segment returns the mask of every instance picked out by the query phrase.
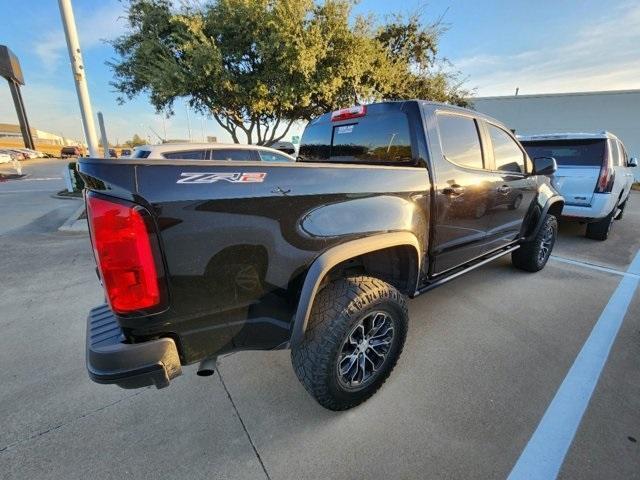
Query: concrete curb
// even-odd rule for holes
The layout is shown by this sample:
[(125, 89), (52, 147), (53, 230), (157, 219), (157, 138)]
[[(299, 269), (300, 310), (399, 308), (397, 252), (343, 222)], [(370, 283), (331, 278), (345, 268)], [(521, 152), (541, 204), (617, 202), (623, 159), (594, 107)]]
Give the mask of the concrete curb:
[(85, 210), (84, 202), (57, 230), (63, 232), (83, 233), (87, 233), (88, 229), (87, 218), (80, 218), (83, 214)]

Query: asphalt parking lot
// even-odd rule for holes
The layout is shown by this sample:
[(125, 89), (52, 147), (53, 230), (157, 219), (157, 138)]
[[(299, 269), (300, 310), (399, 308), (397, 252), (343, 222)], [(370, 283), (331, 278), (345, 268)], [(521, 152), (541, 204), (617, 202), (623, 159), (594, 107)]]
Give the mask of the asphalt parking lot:
[[(640, 479), (640, 290), (633, 288), (629, 307), (621, 310), (616, 300), (621, 282), (636, 285), (640, 272), (625, 273), (640, 249), (640, 192), (635, 192), (624, 219), (614, 225), (610, 240), (601, 243), (583, 238), (581, 226), (563, 223), (553, 257), (543, 271), (533, 275), (513, 269), (506, 257), (410, 301), (411, 326), (404, 353), (390, 379), (375, 397), (352, 411), (338, 413), (324, 410), (310, 398), (294, 376), (288, 352), (241, 352), (221, 359), (217, 376), (198, 378), (192, 365), (166, 389), (125, 390), (94, 384), (87, 377), (84, 361), (85, 320), (88, 310), (103, 300), (86, 234), (61, 233), (56, 230), (79, 205), (78, 200), (52, 199), (51, 194), (64, 187), (60, 174), (64, 161), (40, 160), (25, 163), (26, 179), (0, 183), (0, 253), (0, 366), (0, 477), (8, 479), (41, 478), (219, 478), (223, 479), (506, 478), (518, 463), (524, 479), (530, 471), (519, 460), (540, 424), (556, 434), (540, 439), (554, 441), (563, 434), (562, 421), (588, 403), (560, 469), (560, 479)], [(556, 395), (599, 319), (618, 313), (624, 319), (590, 400), (581, 390), (563, 390), (568, 396)], [(564, 402), (560, 415), (544, 415), (558, 398)]]

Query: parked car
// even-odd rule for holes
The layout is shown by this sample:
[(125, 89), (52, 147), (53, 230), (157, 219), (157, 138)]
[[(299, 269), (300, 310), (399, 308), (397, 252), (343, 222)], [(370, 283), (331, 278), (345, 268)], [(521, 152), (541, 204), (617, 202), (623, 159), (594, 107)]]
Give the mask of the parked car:
[(6, 150), (0, 150), (0, 175), (4, 176), (7, 175), (22, 175), (22, 167), (18, 155), (13, 152)]
[(20, 161), (25, 160), (28, 158), (26, 154), (25, 153), (21, 151), (16, 149), (8, 148), (9, 149), (4, 149), (4, 151), (9, 152), (18, 160)]
[(61, 158), (76, 157), (81, 157), (83, 153), (81, 148), (77, 146), (66, 146), (61, 149)]
[(24, 155), (25, 159), (32, 159), (39, 158), (39, 153), (36, 151), (24, 148), (17, 148), (13, 150), (15, 150), (22, 153)]
[(287, 155), (295, 156), (296, 152), (296, 148), (294, 144), (292, 142), (280, 141), (279, 142), (275, 142), (271, 147), (275, 149), (283, 152), (289, 154)]
[[(416, 297), (496, 258), (509, 254), (515, 267), (532, 272), (543, 269), (555, 244), (558, 218), (565, 202), (547, 177), (555, 171), (555, 163), (546, 157), (531, 161), (511, 132), (498, 121), (474, 111), (422, 101), (385, 102), (327, 113), (307, 124), (300, 147), (300, 161), (293, 163), (201, 161), (208, 153), (199, 153), (189, 160), (171, 160), (171, 145), (162, 146), (166, 160), (150, 163), (147, 157), (129, 160), (80, 159), (79, 170), (87, 186), (86, 194), (89, 228), (100, 277), (109, 303), (92, 310), (87, 320), (87, 369), (95, 382), (116, 384), (128, 389), (154, 385), (160, 389), (182, 372), (181, 366), (200, 362), (197, 374), (212, 375), (217, 355), (239, 350), (291, 348), (293, 365), (300, 382), (322, 406), (336, 411), (354, 407), (376, 393), (399, 359), (408, 329), (407, 297)], [(454, 206), (468, 202), (472, 211), (479, 199), (517, 194), (523, 198), (517, 207), (487, 209), (481, 218), (460, 215)], [(213, 158), (256, 159), (267, 149), (234, 145), (224, 147), (191, 147), (198, 152), (209, 152)], [(472, 188), (485, 189), (485, 194), (466, 195)]]
[(214, 143), (205, 143), (201, 144), (191, 143), (166, 143), (164, 144), (137, 146), (130, 158), (198, 160), (222, 160), (247, 161), (292, 162), (295, 158), (272, 148), (252, 145)]
[(0, 150), (0, 162), (1, 164), (13, 162), (16, 157), (9, 152), (4, 151)]
[(24, 153), (27, 157), (31, 159), (36, 158), (43, 158), (45, 155), (43, 153), (36, 150), (25, 148), (19, 148), (18, 150)]
[(121, 148), (121, 157), (130, 157), (132, 153), (132, 149), (127, 148), (123, 148), (122, 150)]
[(18, 161), (24, 159), (24, 155), (20, 152), (15, 151), (10, 149), (0, 149), (0, 153), (2, 160), (0, 160), (0, 163), (7, 163), (16, 160)]
[(562, 133), (542, 135), (519, 136), (520, 140), (531, 157), (555, 157), (559, 169), (554, 175), (554, 183), (566, 200), (563, 217), (587, 223), (586, 236), (591, 239), (606, 240), (610, 232), (614, 219), (621, 219), (629, 201), (629, 195), (634, 179), (633, 168), (637, 166), (637, 159), (629, 157), (623, 143), (612, 133), (604, 131), (597, 133)]

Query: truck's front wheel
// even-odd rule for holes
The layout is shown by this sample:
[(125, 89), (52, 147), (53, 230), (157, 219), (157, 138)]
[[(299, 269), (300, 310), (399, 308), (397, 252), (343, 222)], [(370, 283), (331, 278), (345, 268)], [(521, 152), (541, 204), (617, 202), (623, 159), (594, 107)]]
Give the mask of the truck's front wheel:
[(394, 287), (376, 278), (360, 276), (340, 279), (329, 284), (316, 296), (303, 342), (292, 348), (292, 362), (297, 376), (309, 393), (323, 406), (331, 410), (345, 410), (356, 406), (368, 399), (380, 388), (392, 371), (402, 351), (408, 326), (408, 315), (405, 297)]
[(536, 272), (544, 268), (548, 260), (556, 240), (558, 228), (557, 220), (555, 216), (547, 214), (536, 236), (531, 240), (522, 244), (520, 248), (516, 250), (512, 253), (512, 262), (515, 267), (531, 272)]

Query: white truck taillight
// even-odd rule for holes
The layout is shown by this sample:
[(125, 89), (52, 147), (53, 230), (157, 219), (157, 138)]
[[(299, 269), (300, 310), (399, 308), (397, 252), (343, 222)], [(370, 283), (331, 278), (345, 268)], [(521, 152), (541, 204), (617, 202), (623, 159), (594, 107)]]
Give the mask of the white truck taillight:
[(608, 148), (605, 148), (602, 164), (596, 185), (595, 193), (611, 193), (614, 183), (615, 175), (615, 171), (612, 164), (611, 157), (608, 152)]

